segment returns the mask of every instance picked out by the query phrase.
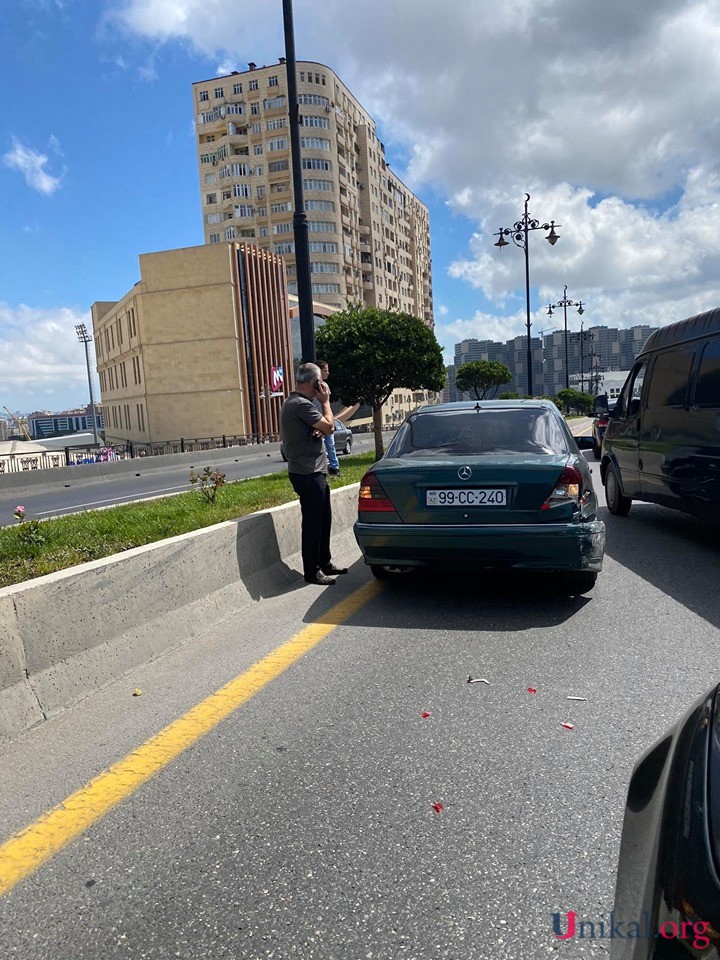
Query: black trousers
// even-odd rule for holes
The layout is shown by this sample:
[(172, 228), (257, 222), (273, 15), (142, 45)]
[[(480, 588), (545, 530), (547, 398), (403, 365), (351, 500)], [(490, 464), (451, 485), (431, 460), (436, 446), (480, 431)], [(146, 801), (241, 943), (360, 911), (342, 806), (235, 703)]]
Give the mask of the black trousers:
[(332, 517), (330, 491), (324, 473), (303, 474), (289, 473), (289, 479), (300, 500), (302, 525), (302, 555), (304, 576), (311, 577), (331, 563), (330, 546), (330, 538)]

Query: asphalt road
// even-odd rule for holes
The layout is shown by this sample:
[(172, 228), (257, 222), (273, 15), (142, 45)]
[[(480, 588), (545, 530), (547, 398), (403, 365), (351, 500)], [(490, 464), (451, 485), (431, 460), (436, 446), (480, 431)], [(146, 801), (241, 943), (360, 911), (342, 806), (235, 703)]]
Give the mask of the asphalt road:
[[(279, 444), (265, 444), (250, 448), (240, 448), (236, 459), (219, 462), (212, 459), (212, 451), (199, 452), (196, 463), (176, 464), (165, 466), (158, 465), (155, 457), (150, 460), (136, 459), (137, 473), (66, 485), (67, 481), (58, 482), (56, 486), (44, 485), (42, 489), (30, 487), (27, 492), (7, 491), (0, 489), (0, 525), (14, 524), (13, 510), (20, 503), (25, 506), (27, 518), (43, 519), (64, 514), (102, 508), (132, 501), (187, 492), (191, 489), (188, 480), (190, 466), (203, 469), (206, 464), (220, 465), (228, 480), (243, 479), (278, 472), (286, 468), (279, 452)], [(359, 434), (354, 437), (353, 452), (360, 453), (374, 448), (373, 434)], [(342, 468), (342, 455), (339, 459)]]
[[(552, 914), (576, 910), (579, 919), (598, 920), (612, 909), (615, 870), (627, 783), (635, 759), (699, 696), (717, 682), (720, 554), (716, 533), (673, 511), (636, 503), (627, 519), (607, 515), (607, 563), (591, 596), (571, 597), (544, 580), (467, 577), (406, 577), (386, 585), (347, 619), (327, 617), (327, 609), (372, 580), (355, 553), (343, 558), (352, 568), (332, 589), (298, 586), (259, 604), (114, 684), (0, 752), (0, 821), (3, 837), (16, 832), (309, 624), (341, 620), (326, 638), (0, 901), (0, 957), (33, 960), (117, 958), (321, 958), (325, 960), (468, 960), (608, 956), (608, 940), (557, 942), (552, 933)], [(468, 674), (490, 681), (470, 685)]]

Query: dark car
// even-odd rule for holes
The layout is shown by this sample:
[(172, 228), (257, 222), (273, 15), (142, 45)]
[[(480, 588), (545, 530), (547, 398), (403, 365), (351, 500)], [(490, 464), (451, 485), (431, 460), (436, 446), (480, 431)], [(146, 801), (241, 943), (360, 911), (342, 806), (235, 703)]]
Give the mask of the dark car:
[[(353, 441), (353, 435), (349, 428), (340, 420), (336, 418), (335, 423), (335, 429), (333, 435), (335, 439), (336, 452), (339, 454), (350, 454), (352, 449)], [(287, 458), (284, 449), (284, 445), (281, 444), (280, 451), (283, 460), (287, 462)]]
[[(356, 539), (374, 575), (381, 578), (398, 569), (424, 568), (568, 571), (579, 593), (594, 586), (603, 561), (605, 527), (597, 518), (597, 501), (588, 464), (555, 404), (545, 400), (464, 402), (425, 406), (408, 416), (383, 456), (363, 477), (359, 491), (358, 520), (354, 528)], [(590, 436), (577, 441), (590, 448)]]
[(601, 473), (609, 512), (621, 516), (628, 515), (633, 500), (647, 501), (680, 510), (707, 520), (720, 521), (720, 326), (720, 308), (656, 330), (648, 339), (630, 373), (608, 422), (602, 445)]
[(720, 687), (716, 687), (703, 697), (657, 744), (647, 751), (635, 767), (629, 785), (619, 858), (613, 919), (617, 934), (612, 940), (613, 960), (656, 960), (720, 956)]
[(605, 432), (611, 415), (618, 399), (614, 398), (607, 400), (605, 404), (599, 405), (596, 411), (596, 416), (593, 421), (592, 427), (593, 447), (594, 458), (599, 461), (601, 459), (602, 443)]

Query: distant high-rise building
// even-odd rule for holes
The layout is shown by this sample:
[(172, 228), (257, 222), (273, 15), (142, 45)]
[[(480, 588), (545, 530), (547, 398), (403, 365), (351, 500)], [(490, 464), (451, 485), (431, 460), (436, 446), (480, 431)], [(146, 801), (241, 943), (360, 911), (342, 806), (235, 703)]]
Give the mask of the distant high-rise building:
[[(408, 312), (433, 326), (429, 221), (428, 209), (388, 167), (373, 119), (329, 67), (313, 62), (297, 63), (304, 196), (308, 222), (313, 299), (339, 309), (349, 301)], [(250, 62), (248, 71), (194, 83), (193, 92), (205, 242), (248, 241), (286, 259), (289, 293), (297, 293), (293, 224), (292, 164), (290, 153), (286, 67), (283, 57), (277, 65), (258, 67)]]

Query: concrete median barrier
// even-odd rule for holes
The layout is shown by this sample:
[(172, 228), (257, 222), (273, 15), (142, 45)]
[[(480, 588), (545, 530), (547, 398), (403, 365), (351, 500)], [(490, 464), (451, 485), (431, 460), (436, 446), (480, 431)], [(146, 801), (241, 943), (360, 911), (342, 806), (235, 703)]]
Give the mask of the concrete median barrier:
[[(209, 627), (251, 603), (277, 593), (300, 575), (300, 503), (295, 502), (149, 545), (0, 590), (0, 737), (14, 737), (43, 719), (51, 717), (138, 664), (147, 661), (172, 646), (207, 631)], [(358, 484), (333, 490), (333, 549), (337, 555), (356, 547), (352, 531), (356, 513)]]

